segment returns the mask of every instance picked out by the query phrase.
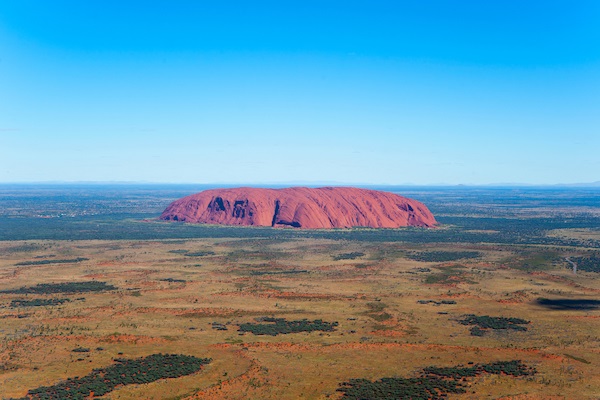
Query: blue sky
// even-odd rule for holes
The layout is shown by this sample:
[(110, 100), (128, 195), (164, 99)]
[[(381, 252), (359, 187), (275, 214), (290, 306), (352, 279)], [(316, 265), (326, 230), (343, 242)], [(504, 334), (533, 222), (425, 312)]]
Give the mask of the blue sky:
[(344, 1), (98, 1), (18, 1), (0, 1), (0, 182), (81, 181), (128, 181), (254, 184), (258, 183), (323, 182), (386, 184), (479, 184), (516, 182), (542, 184), (600, 181), (600, 2), (596, 1)]

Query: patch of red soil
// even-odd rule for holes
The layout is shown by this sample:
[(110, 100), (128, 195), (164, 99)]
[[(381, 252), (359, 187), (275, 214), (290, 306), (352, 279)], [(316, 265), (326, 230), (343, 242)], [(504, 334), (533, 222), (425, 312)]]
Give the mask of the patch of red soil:
[(281, 343), (255, 342), (251, 343), (243, 343), (238, 345), (246, 348), (267, 349), (271, 349), (283, 351), (317, 351), (325, 353), (349, 349), (366, 351), (380, 349), (432, 350), (438, 352), (454, 351), (473, 352), (480, 352), (488, 354), (515, 354), (536, 356), (545, 359), (559, 361), (564, 361), (565, 357), (551, 353), (547, 353), (538, 349), (504, 349), (486, 347), (450, 345), (432, 344), (392, 343), (339, 343), (326, 346), (303, 344)]
[(386, 337), (391, 338), (397, 338), (406, 336), (406, 333), (402, 331), (394, 330), (378, 330), (370, 332), (370, 334), (378, 336)]

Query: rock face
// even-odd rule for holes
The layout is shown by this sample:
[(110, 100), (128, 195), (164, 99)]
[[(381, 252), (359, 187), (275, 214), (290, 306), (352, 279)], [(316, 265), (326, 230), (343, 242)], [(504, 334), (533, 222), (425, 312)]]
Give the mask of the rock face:
[(261, 226), (281, 227), (286, 226), (309, 229), (362, 227), (383, 228), (393, 228), (409, 226), (431, 227), (436, 225), (436, 220), (426, 206), (419, 202), (392, 193), (347, 187), (332, 187), (314, 188), (295, 187), (283, 189), (241, 188), (208, 190), (182, 198), (170, 204), (159, 219), (197, 223), (232, 225)]

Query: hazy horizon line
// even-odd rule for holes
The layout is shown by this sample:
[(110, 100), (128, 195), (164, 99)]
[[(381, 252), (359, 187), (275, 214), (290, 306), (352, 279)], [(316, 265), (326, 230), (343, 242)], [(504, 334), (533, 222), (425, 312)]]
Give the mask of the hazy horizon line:
[(535, 183), (513, 182), (475, 183), (406, 183), (378, 183), (356, 182), (322, 181), (247, 182), (171, 182), (149, 181), (140, 180), (138, 181), (121, 181), (117, 180), (97, 181), (69, 181), (54, 180), (50, 181), (28, 181), (0, 182), (2, 186), (11, 185), (174, 185), (231, 186), (241, 187), (270, 186), (362, 186), (372, 187), (374, 186), (405, 187), (596, 187), (600, 188), (600, 181), (588, 182), (566, 183)]

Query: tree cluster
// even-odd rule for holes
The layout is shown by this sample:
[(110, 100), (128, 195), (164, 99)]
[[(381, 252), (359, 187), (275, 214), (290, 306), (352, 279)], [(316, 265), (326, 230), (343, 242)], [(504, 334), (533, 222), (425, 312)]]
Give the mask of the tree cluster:
[(132, 220), (155, 217), (155, 214), (109, 214), (91, 217), (83, 216), (66, 219), (52, 218), (13, 218), (0, 216), (0, 240), (27, 240), (40, 239), (63, 240), (123, 240), (211, 238), (267, 238), (275, 240), (287, 240), (297, 238), (320, 238), (324, 239), (379, 242), (434, 243), (465, 243), (534, 244), (570, 246), (584, 245), (591, 248), (600, 248), (600, 240), (570, 238), (550, 236), (546, 234), (550, 229), (597, 228), (600, 224), (600, 218), (588, 215), (564, 216), (554, 216), (535, 218), (464, 216), (464, 205), (450, 211), (458, 215), (441, 215), (437, 217), (438, 222), (449, 226), (449, 229), (431, 229), (413, 228), (391, 229), (342, 229), (320, 230), (285, 230), (257, 227), (199, 226), (195, 224), (141, 224)]
[(71, 350), (72, 352), (81, 353), (86, 353), (90, 352), (90, 348), (78, 347)]
[(475, 251), (429, 251), (425, 252), (410, 253), (406, 256), (411, 259), (416, 261), (429, 262), (442, 262), (457, 261), (455, 260), (474, 258), (481, 257), (482, 253)]
[(113, 290), (118, 288), (105, 282), (95, 281), (82, 281), (80, 282), (71, 282), (43, 284), (38, 284), (34, 286), (2, 291), (0, 293), (27, 294), (44, 294), (67, 293), (92, 292), (97, 292)]
[(306, 319), (291, 321), (287, 321), (283, 318), (278, 318), (264, 317), (260, 320), (265, 323), (243, 323), (239, 325), (239, 332), (250, 332), (256, 335), (268, 335), (275, 336), (279, 334), (285, 334), (301, 332), (322, 331), (333, 331), (338, 324), (337, 322), (326, 322), (320, 319), (310, 321)]
[(183, 255), (190, 257), (200, 257), (212, 255), (214, 255), (216, 254), (212, 251), (198, 251), (196, 252), (187, 252)]
[(11, 301), (10, 306), (14, 308), (19, 307), (30, 307), (49, 306), (53, 306), (60, 305), (66, 302), (70, 302), (71, 300), (67, 298), (53, 298), (49, 299), (43, 299), (23, 300), (17, 299)]
[(521, 325), (529, 324), (530, 321), (518, 318), (497, 317), (485, 316), (477, 316), (473, 314), (468, 314), (462, 318), (464, 319), (457, 321), (463, 325), (474, 325), (471, 329), (471, 335), (476, 336), (482, 336), (490, 329), (499, 330), (504, 330), (508, 329), (520, 331), (525, 331), (528, 329)]
[(169, 278), (160, 279), (160, 281), (162, 281), (172, 283), (183, 283), (187, 282), (187, 281), (183, 279)]
[(17, 266), (25, 266), (40, 265), (55, 264), (78, 263), (82, 261), (86, 261), (90, 259), (86, 258), (78, 257), (79, 258), (71, 259), (55, 259), (43, 260), (27, 261), (21, 262), (14, 264)]
[(427, 367), (422, 370), (418, 378), (385, 378), (375, 381), (364, 379), (352, 379), (347, 382), (343, 382), (337, 390), (343, 393), (343, 398), (358, 400), (368, 399), (373, 400), (402, 399), (425, 400), (438, 400), (446, 398), (448, 394), (456, 394), (465, 393), (466, 384), (464, 379), (474, 377), (484, 374), (504, 374), (517, 377), (536, 374), (536, 370), (524, 364), (519, 360), (503, 361), (487, 364), (477, 364), (470, 367), (457, 366), (453, 367)]
[(418, 300), (417, 303), (420, 304), (425, 304), (444, 305), (451, 305), (456, 304), (456, 301), (452, 300), (443, 300), (439, 301), (431, 300)]
[(335, 261), (344, 260), (353, 260), (357, 258), (365, 256), (365, 253), (361, 252), (351, 252), (349, 253), (344, 253), (333, 256), (333, 260)]
[(366, 379), (352, 379), (347, 382), (342, 383), (337, 390), (343, 393), (343, 398), (359, 400), (367, 399), (372, 400), (411, 399), (417, 400), (442, 399), (445, 394), (452, 393), (462, 393), (466, 392), (459, 382), (437, 378), (432, 378), (423, 377), (419, 378), (383, 378), (377, 381), (373, 382)]
[[(595, 253), (591, 255), (586, 257), (570, 257), (571, 261), (577, 264), (577, 271), (583, 271), (600, 273), (600, 254)], [(570, 268), (570, 263), (569, 266)]]
[(423, 369), (423, 374), (426, 376), (436, 376), (444, 378), (457, 379), (457, 380), (466, 377), (473, 377), (478, 376), (484, 373), (493, 374), (502, 374), (514, 376), (525, 376), (532, 375), (536, 372), (534, 368), (529, 367), (521, 362), (520, 360), (513, 360), (509, 361), (502, 361), (486, 364), (478, 364), (468, 367), (464, 367), (460, 366), (456, 367), (427, 367)]
[(143, 384), (166, 378), (174, 378), (192, 374), (200, 370), (203, 365), (210, 363), (212, 359), (176, 354), (154, 354), (146, 357), (135, 359), (115, 359), (116, 363), (110, 367), (93, 370), (88, 376), (71, 378), (52, 386), (44, 386), (29, 391), (21, 400), (37, 399), (54, 400), (84, 399), (91, 396), (101, 396), (112, 391), (119, 386), (131, 384)]

